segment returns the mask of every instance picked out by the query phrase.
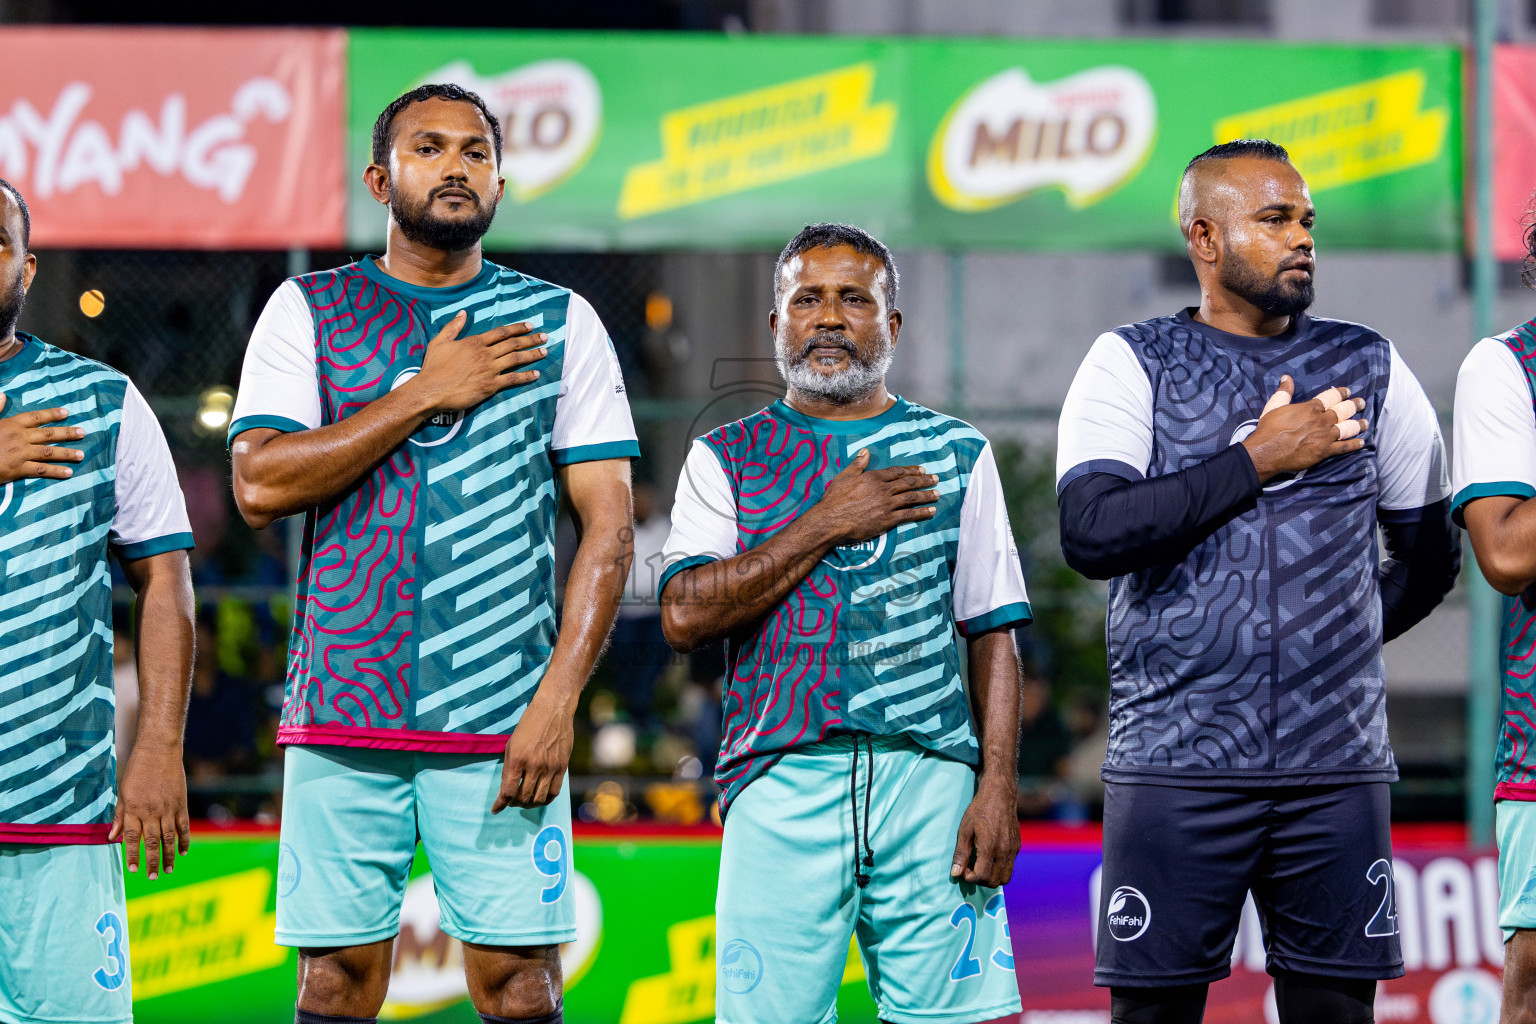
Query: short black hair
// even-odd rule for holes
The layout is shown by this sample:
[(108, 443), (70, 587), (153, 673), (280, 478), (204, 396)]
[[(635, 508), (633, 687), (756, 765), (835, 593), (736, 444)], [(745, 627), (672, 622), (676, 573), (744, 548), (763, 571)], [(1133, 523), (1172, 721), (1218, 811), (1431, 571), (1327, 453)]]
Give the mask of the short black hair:
[(1268, 139), (1238, 139), (1216, 145), (1193, 157), (1186, 166), (1185, 173), (1200, 163), (1211, 160), (1218, 160), (1248, 157), (1290, 163), (1290, 156), (1284, 147)]
[(503, 148), (503, 135), (499, 120), (490, 110), (484, 99), (476, 93), (452, 83), (433, 83), (420, 86), (405, 93), (389, 104), (376, 119), (372, 135), (372, 163), (387, 164), (392, 141), (393, 123), (399, 113), (411, 105), (431, 99), (465, 102), (475, 105), (490, 125), (493, 134), (497, 163), (501, 163)]
[(6, 179), (0, 178), (0, 187), (11, 194), (18, 206), (22, 223), (22, 247), (24, 252), (29, 251), (30, 245), (30, 214), (28, 205), (24, 197), (16, 187)]
[(806, 226), (786, 245), (776, 261), (774, 272), (774, 307), (777, 308), (782, 298), (782, 270), (787, 263), (811, 249), (847, 246), (861, 253), (878, 257), (885, 271), (884, 297), (887, 311), (895, 309), (899, 277), (894, 259), (888, 247), (861, 228), (852, 225), (824, 222)]

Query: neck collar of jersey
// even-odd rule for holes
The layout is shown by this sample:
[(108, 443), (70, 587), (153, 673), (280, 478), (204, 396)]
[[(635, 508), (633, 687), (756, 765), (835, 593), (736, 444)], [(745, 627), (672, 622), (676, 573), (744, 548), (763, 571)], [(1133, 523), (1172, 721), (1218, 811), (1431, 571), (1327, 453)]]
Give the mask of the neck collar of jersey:
[(1274, 336), (1264, 337), (1238, 335), (1219, 330), (1196, 319), (1194, 315), (1199, 307), (1188, 307), (1178, 313), (1176, 318), (1186, 326), (1219, 343), (1237, 348), (1262, 349), (1272, 349), (1283, 348), (1293, 343), (1309, 329), (1310, 318), (1306, 312), (1295, 315), (1286, 331)]
[(41, 353), (43, 343), (34, 336), (17, 330), (16, 337), (22, 344), (22, 348), (8, 359), (0, 361), (0, 382), (11, 378), (34, 363)]
[(426, 287), (407, 283), (384, 272), (376, 263), (376, 257), (368, 255), (358, 262), (358, 266), (365, 275), (384, 288), (409, 298), (422, 300), (433, 306), (440, 306), (453, 303), (488, 287), (498, 272), (496, 265), (483, 258), (481, 270), (473, 279), (462, 284), (443, 288)]
[(893, 394), (895, 400), (891, 407), (876, 416), (850, 420), (835, 420), (813, 417), (794, 409), (781, 399), (775, 402), (770, 408), (771, 414), (778, 419), (814, 432), (830, 434), (862, 434), (900, 419), (905, 415), (909, 404), (902, 398)]

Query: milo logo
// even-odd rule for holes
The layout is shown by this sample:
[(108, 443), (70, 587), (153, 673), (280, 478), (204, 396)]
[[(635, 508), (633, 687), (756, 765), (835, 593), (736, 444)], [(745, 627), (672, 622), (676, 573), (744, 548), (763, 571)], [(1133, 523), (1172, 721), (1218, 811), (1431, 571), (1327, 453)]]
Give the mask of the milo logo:
[(1103, 65), (1051, 82), (1035, 82), (1024, 68), (1009, 68), (978, 83), (956, 103), (933, 136), (928, 157), (928, 179), (935, 198), (951, 209), (971, 212), (997, 208), (1043, 188), (1061, 189), (1073, 210), (1092, 205), (1136, 176), (1149, 155), (1157, 129), (1156, 101), (1149, 83), (1135, 69)]

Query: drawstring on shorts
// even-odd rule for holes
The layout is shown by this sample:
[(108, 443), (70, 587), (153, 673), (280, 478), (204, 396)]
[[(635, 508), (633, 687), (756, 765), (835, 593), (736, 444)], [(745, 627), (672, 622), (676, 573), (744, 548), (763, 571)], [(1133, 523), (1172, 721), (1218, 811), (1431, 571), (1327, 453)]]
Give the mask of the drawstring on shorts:
[(850, 799), (853, 821), (855, 864), (855, 880), (859, 889), (866, 888), (871, 878), (865, 869), (875, 866), (871, 841), (870, 802), (874, 753), (872, 739), (867, 739), (866, 770), (866, 780), (864, 800), (863, 852), (861, 857), (859, 810), (857, 787), (860, 736), (855, 735), (852, 765), (850, 776)]

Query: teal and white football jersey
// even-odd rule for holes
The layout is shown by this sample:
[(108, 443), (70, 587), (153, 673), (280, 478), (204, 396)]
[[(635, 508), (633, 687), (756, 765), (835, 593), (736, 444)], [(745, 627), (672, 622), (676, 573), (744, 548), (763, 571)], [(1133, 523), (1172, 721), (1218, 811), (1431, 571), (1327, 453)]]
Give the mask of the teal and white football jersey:
[(0, 393), (6, 394), (5, 416), (57, 406), (69, 410), (67, 425), (86, 428), (85, 439), (67, 444), (86, 453), (69, 479), (24, 479), (0, 486), (0, 776), (0, 843), (105, 843), (116, 800), (109, 548), (125, 560), (193, 547), (183, 498), (165, 438), (149, 406), (124, 374), (19, 333), (25, 346), (0, 365)]
[(556, 466), (639, 455), (616, 354), (591, 305), (571, 291), (487, 262), (473, 280), (452, 288), (420, 288), (392, 278), (367, 257), (358, 263), (289, 280), (277, 290), (259, 319), (247, 353), (229, 438), (258, 426), (297, 432), (339, 422), (418, 374), (429, 341), (460, 310), (469, 311), (464, 337), (524, 320), (548, 336), (545, 358), (524, 368), (542, 372), (534, 383), (501, 392), (466, 413), (436, 417), (336, 501), (307, 513), (298, 606), (278, 741), (464, 753), (499, 753), (542, 678), (555, 644), (554, 536), (557, 507)]
[(977, 767), (979, 751), (954, 632), (966, 635), (1028, 623), (1032, 617), (995, 462), (988, 440), (969, 424), (898, 398), (887, 412), (868, 419), (837, 421), (809, 417), (782, 402), (695, 440), (680, 478), (658, 592), (686, 568), (752, 551), (820, 500), (827, 483), (866, 447), (872, 469), (919, 464), (939, 479), (937, 513), (931, 520), (902, 525), (884, 535), (831, 551), (756, 628), (728, 638), (722, 747), (716, 773), (724, 806), (787, 751), (842, 734), (902, 736), (943, 757)]

